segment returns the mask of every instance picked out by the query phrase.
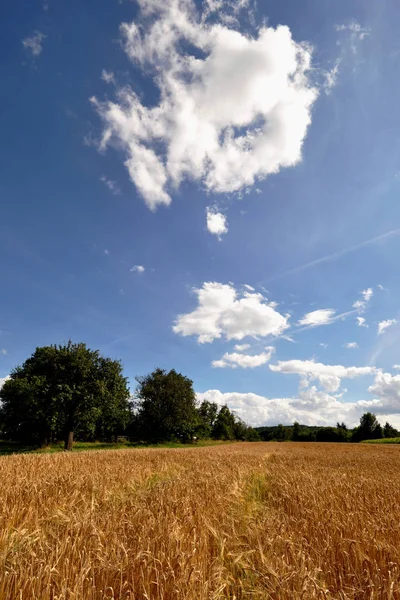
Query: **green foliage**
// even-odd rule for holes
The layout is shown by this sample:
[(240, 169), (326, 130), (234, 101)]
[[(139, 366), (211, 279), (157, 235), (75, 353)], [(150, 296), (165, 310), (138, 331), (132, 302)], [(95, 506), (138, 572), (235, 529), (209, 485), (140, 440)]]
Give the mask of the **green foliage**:
[(386, 422), (383, 428), (383, 437), (386, 438), (395, 438), (400, 437), (400, 432), (387, 422)]
[(400, 444), (400, 436), (398, 437), (390, 438), (372, 439), (363, 441), (362, 443), (371, 444)]
[(377, 420), (376, 416), (372, 412), (364, 413), (360, 419), (360, 426), (354, 429), (351, 437), (351, 441), (357, 442), (365, 440), (374, 439), (379, 439), (383, 437), (382, 427)]
[(235, 418), (234, 414), (233, 414), (226, 405), (221, 407), (216, 419), (213, 429), (212, 434), (213, 439), (229, 440), (235, 440)]
[(75, 433), (83, 439), (95, 438), (96, 433), (111, 437), (122, 431), (128, 422), (129, 413), (127, 380), (122, 376), (122, 366), (119, 362), (104, 358), (98, 352), (89, 349), (82, 343), (74, 344), (70, 341), (67, 345), (51, 346), (37, 348), (33, 355), (21, 366), (15, 369), (0, 391), (1, 406), (0, 419), (3, 435), (10, 440), (41, 445), (46, 445), (60, 439), (71, 442)]
[(199, 418), (196, 408), (196, 398), (192, 381), (188, 378), (174, 370), (167, 372), (159, 368), (148, 375), (137, 378), (138, 384), (135, 395), (136, 399), (135, 434), (142, 439), (156, 442), (177, 440), (188, 441), (192, 439), (199, 424)]
[(198, 408), (199, 424), (195, 434), (199, 437), (207, 439), (211, 438), (213, 430), (218, 413), (218, 405), (214, 403), (204, 400)]

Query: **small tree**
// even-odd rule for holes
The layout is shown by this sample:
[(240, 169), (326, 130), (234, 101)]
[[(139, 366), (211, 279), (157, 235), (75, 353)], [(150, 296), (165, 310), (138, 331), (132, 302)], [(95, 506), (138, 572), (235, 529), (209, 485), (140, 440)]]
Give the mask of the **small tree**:
[(234, 414), (230, 411), (227, 405), (221, 407), (214, 424), (212, 435), (213, 439), (228, 440), (235, 440), (235, 418)]
[(296, 420), (293, 425), (292, 436), (293, 441), (298, 441), (300, 437), (300, 426), (298, 422)]
[(82, 343), (74, 344), (70, 341), (67, 345), (51, 346), (37, 348), (33, 355), (20, 367), (15, 369), (0, 391), (0, 398), (2, 402), (0, 413), (3, 429), (8, 438), (23, 442), (30, 442), (42, 445), (60, 439), (64, 440), (66, 450), (71, 450), (75, 433), (85, 436), (94, 436), (98, 425), (101, 420), (109, 419), (109, 426), (114, 433), (125, 425), (128, 414), (128, 404), (129, 392), (126, 379), (122, 376), (122, 367), (119, 362), (101, 357), (98, 351), (92, 351)]
[(163, 441), (170, 441), (176, 438), (184, 441), (191, 440), (199, 422), (198, 414), (196, 408), (196, 399), (192, 380), (173, 370), (168, 372), (158, 368), (150, 374), (136, 379), (138, 383), (135, 396), (136, 400), (137, 422), (140, 433), (143, 439), (156, 442)]
[(399, 437), (399, 431), (387, 422), (386, 422), (383, 429), (383, 436), (386, 438), (390, 438)]
[(210, 438), (212, 434), (213, 429), (218, 413), (218, 404), (204, 400), (198, 408), (199, 422), (198, 428), (196, 433), (201, 437), (206, 438)]
[(362, 415), (360, 419), (360, 426), (356, 428), (353, 432), (352, 437), (352, 441), (359, 441), (371, 439), (378, 439), (383, 437), (382, 428), (374, 414), (370, 412), (367, 412)]

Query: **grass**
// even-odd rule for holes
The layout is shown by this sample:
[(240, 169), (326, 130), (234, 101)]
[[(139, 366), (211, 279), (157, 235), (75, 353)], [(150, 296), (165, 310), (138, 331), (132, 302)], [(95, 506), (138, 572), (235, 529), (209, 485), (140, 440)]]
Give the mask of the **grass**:
[(400, 522), (397, 516), (400, 504), (400, 450), (395, 446), (299, 443), (245, 443), (195, 448), (126, 450), (43, 454), (17, 454), (0, 458), (0, 574), (0, 600), (265, 600), (400, 600)]
[[(156, 444), (151, 444), (128, 442), (111, 443), (101, 442), (82, 442), (76, 441), (73, 446), (73, 452), (93, 450), (106, 450), (142, 448), (187, 448), (189, 444), (184, 444), (177, 442), (172, 442)], [(37, 453), (44, 454), (60, 452), (64, 452), (64, 444), (61, 442), (42, 448), (38, 448), (34, 446), (28, 446), (10, 442), (0, 441), (0, 456), (21, 453)], [(230, 443), (216, 440), (199, 440), (195, 445), (201, 447), (218, 445)]]
[(400, 437), (396, 437), (394, 438), (384, 438), (372, 440), (366, 440), (361, 443), (374, 444), (400, 444)]

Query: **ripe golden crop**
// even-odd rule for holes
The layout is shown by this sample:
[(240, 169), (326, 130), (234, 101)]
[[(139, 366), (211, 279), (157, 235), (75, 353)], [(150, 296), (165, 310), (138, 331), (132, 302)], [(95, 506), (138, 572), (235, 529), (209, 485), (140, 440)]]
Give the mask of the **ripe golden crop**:
[(240, 443), (221, 446), (183, 449), (117, 450), (46, 455), (17, 455), (0, 458), (0, 600), (154, 600), (265, 599), (284, 600), (307, 599), (352, 600), (400, 599), (400, 448), (348, 444)]

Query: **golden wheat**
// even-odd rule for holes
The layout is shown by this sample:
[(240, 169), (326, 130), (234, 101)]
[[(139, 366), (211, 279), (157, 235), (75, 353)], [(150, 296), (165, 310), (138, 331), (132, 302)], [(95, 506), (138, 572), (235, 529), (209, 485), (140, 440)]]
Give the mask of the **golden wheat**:
[(284, 600), (305, 599), (356, 600), (400, 599), (400, 449), (396, 447), (328, 444), (240, 444), (205, 448), (152, 450), (122, 450), (49, 455), (17, 455), (0, 458), (0, 600), (153, 600), (264, 599)]

